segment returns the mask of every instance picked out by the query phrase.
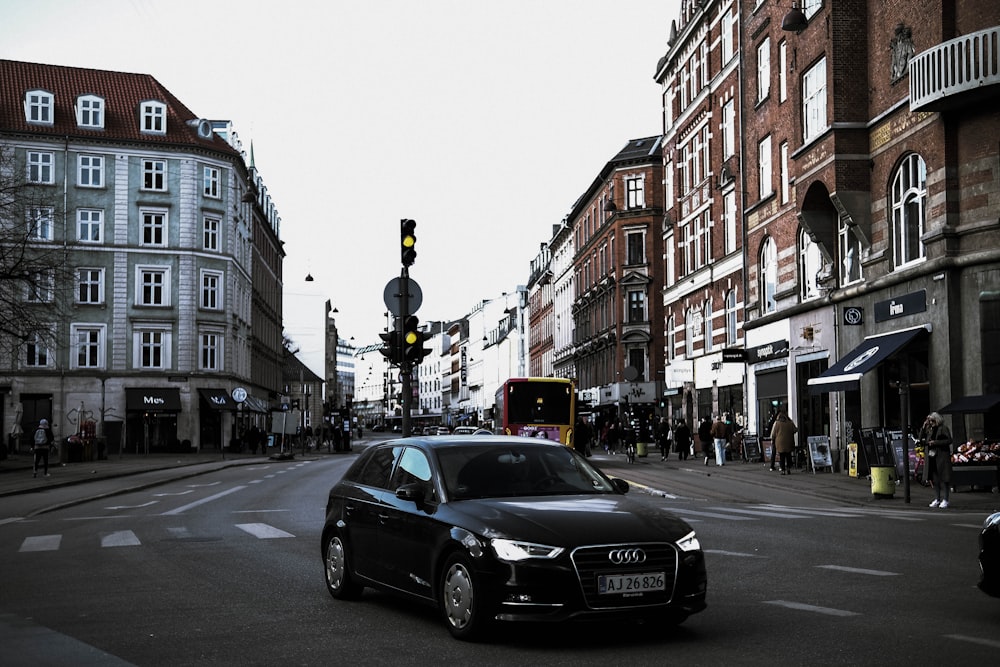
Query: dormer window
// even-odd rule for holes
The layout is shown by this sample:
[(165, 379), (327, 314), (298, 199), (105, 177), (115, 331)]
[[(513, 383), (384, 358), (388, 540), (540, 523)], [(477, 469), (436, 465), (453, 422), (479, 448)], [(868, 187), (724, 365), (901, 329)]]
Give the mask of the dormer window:
[(142, 132), (160, 134), (166, 134), (166, 105), (160, 102), (150, 101), (141, 103), (140, 108), (140, 120)]
[(103, 99), (94, 95), (85, 95), (78, 97), (76, 107), (77, 125), (82, 128), (99, 129), (103, 129), (105, 122), (105, 104)]
[(34, 90), (26, 93), (25, 100), (25, 115), (27, 122), (39, 124), (52, 125), (54, 121), (54, 98), (53, 94), (42, 90)]

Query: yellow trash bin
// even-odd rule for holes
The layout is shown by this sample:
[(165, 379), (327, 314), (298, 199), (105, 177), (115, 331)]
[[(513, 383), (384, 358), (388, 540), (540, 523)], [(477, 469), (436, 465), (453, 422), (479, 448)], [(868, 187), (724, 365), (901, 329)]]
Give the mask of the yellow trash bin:
[(642, 441), (636, 442), (636, 455), (639, 457), (646, 457), (648, 454), (648, 443)]
[(893, 497), (895, 490), (895, 471), (893, 467), (885, 466), (872, 466), (870, 470), (871, 488), (872, 494), (876, 497)]

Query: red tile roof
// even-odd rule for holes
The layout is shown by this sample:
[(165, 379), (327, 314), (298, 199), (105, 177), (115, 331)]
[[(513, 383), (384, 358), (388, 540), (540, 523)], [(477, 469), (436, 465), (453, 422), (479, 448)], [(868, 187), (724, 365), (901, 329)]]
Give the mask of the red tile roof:
[[(0, 59), (0, 133), (26, 133), (76, 139), (91, 139), (101, 142), (136, 142), (206, 148), (236, 155), (236, 151), (213, 132), (210, 138), (198, 137), (197, 126), (186, 123), (199, 118), (151, 75), (32, 63)], [(54, 122), (51, 126), (26, 122), (24, 107), (25, 93), (30, 90), (43, 90), (54, 94)], [(80, 128), (76, 122), (75, 103), (80, 95), (95, 95), (105, 100), (105, 129)], [(151, 100), (160, 101), (167, 106), (167, 132), (161, 135), (140, 132), (139, 103)]]

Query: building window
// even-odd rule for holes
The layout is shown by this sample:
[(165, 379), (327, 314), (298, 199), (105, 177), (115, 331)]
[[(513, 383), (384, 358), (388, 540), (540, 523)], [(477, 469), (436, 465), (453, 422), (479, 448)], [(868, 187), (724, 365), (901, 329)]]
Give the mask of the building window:
[(137, 305), (146, 306), (170, 306), (170, 292), (168, 288), (169, 276), (169, 269), (156, 267), (138, 267)]
[(39, 90), (26, 92), (25, 103), (25, 115), (27, 122), (37, 124), (52, 125), (54, 120), (54, 95), (48, 92)]
[(641, 177), (632, 177), (626, 179), (626, 183), (627, 209), (640, 209), (645, 207), (644, 192), (644, 179)]
[(778, 274), (776, 245), (773, 239), (769, 237), (764, 241), (759, 260), (760, 282), (759, 280), (761, 314), (776, 312), (776, 299)]
[(220, 171), (218, 168), (205, 166), (203, 170), (203, 192), (206, 197), (217, 198), (221, 198), (220, 183)]
[(200, 306), (202, 309), (217, 310), (221, 308), (222, 304), (222, 272), (203, 271), (201, 277)]
[(101, 243), (103, 236), (103, 211), (99, 209), (77, 209), (77, 236), (79, 241), (83, 243)]
[(27, 154), (27, 178), (28, 182), (36, 184), (54, 184), (54, 154), (49, 152), (43, 152), (29, 151)]
[(666, 335), (667, 345), (666, 354), (668, 363), (674, 361), (676, 357), (676, 324), (675, 317), (672, 313), (667, 320), (667, 330)]
[(826, 60), (824, 56), (816, 64), (804, 73), (802, 80), (803, 116), (803, 138), (806, 142), (823, 133), (827, 129), (826, 98)]
[(721, 131), (722, 136), (723, 160), (735, 154), (735, 103), (734, 99), (729, 99), (723, 106), (722, 110)]
[(722, 64), (728, 63), (734, 54), (734, 37), (732, 9), (726, 9), (721, 20), (721, 42)]
[(142, 221), (141, 238), (141, 245), (148, 246), (158, 246), (162, 247), (167, 245), (167, 212), (146, 210), (141, 212)]
[(645, 300), (645, 295), (643, 291), (639, 290), (633, 290), (628, 292), (628, 321), (631, 323), (641, 323), (646, 321)]
[(690, 191), (692, 186), (691, 173), (691, 152), (690, 143), (685, 143), (680, 150), (680, 158), (677, 167), (680, 172), (679, 178), (680, 182), (680, 193), (682, 197)]
[(104, 129), (104, 100), (99, 97), (91, 95), (77, 97), (76, 113), (78, 126), (83, 128), (98, 129)]
[(861, 256), (862, 248), (860, 239), (854, 231), (853, 226), (848, 224), (841, 218), (839, 223), (838, 236), (838, 245), (840, 261), (840, 285), (847, 285), (858, 282), (863, 278), (861, 262)]
[(637, 371), (639, 375), (636, 379), (638, 382), (644, 381), (645, 375), (645, 358), (646, 360), (645, 350), (641, 348), (630, 348), (628, 351), (628, 359), (629, 365)]
[(47, 367), (50, 363), (50, 357), (49, 350), (41, 334), (35, 333), (31, 337), (26, 343), (25, 348), (25, 365), (28, 367)]
[(33, 207), (28, 209), (27, 214), (28, 236), (31, 240), (38, 241), (52, 241), (54, 238), (54, 209), (50, 207)]
[(221, 222), (218, 218), (210, 217), (203, 218), (203, 246), (205, 250), (216, 251), (220, 251), (220, 238)]
[(800, 7), (807, 19), (809, 19), (819, 11), (823, 4), (823, 0), (802, 0), (800, 3)]
[(787, 42), (782, 40), (779, 45), (779, 102), (784, 102), (787, 98), (787, 74), (788, 70), (787, 53)]
[(757, 99), (758, 103), (763, 101), (769, 96), (770, 82), (770, 39), (768, 36), (757, 48)]
[(805, 229), (801, 229), (799, 233), (799, 262), (800, 284), (800, 296), (803, 301), (819, 297), (818, 276), (822, 266), (822, 259), (818, 244), (814, 243)]
[(71, 363), (76, 368), (104, 368), (104, 345), (106, 330), (105, 325), (71, 325), (71, 341), (75, 348), (75, 353), (71, 358)]
[(85, 155), (78, 156), (78, 172), (77, 185), (81, 187), (89, 187), (98, 188), (103, 187), (103, 172), (104, 160), (103, 156)]
[(736, 195), (735, 190), (731, 190), (723, 196), (723, 209), (725, 244), (725, 252), (727, 255), (736, 251), (738, 243), (737, 232), (737, 218)]
[(142, 369), (169, 369), (170, 357), (169, 351), (170, 335), (168, 330), (162, 329), (139, 329), (134, 333), (136, 344), (134, 363), (135, 367)]
[(712, 225), (710, 215), (710, 210), (706, 209), (694, 218), (693, 261), (693, 268), (696, 270), (708, 265), (712, 259), (711, 252), (711, 231)]
[(167, 186), (166, 175), (167, 165), (166, 160), (152, 159), (142, 159), (143, 183), (142, 189), (156, 191), (167, 191)]
[(737, 341), (738, 313), (737, 306), (737, 294), (735, 288), (726, 292), (725, 303), (725, 311), (726, 345), (735, 345)]
[(645, 263), (645, 257), (644, 232), (631, 232), (626, 235), (627, 249), (627, 261), (629, 265), (640, 265)]
[(200, 336), (200, 369), (208, 371), (217, 371), (221, 370), (220, 359), (221, 361), (221, 349), (223, 340), (223, 336), (217, 333), (202, 333)]
[(694, 355), (694, 342), (696, 337), (697, 325), (694, 308), (687, 308), (685, 315), (685, 353), (687, 358), (692, 358)]
[(144, 102), (140, 105), (141, 123), (141, 130), (146, 133), (161, 134), (166, 134), (166, 105), (160, 102), (148, 101), (150, 102)]
[(26, 301), (33, 303), (48, 303), (52, 302), (54, 293), (55, 278), (53, 270), (42, 270), (28, 275), (27, 282)]
[(771, 152), (771, 137), (768, 136), (759, 142), (758, 147), (759, 183), (759, 198), (763, 200), (773, 193), (773, 182)]
[(711, 297), (705, 301), (703, 316), (704, 341), (703, 346), (706, 353), (712, 351), (714, 334), (713, 325), (713, 307)]
[(77, 301), (81, 304), (100, 304), (104, 302), (104, 270), (99, 268), (80, 268), (78, 271), (78, 284)]
[(787, 142), (782, 142), (779, 149), (780, 157), (780, 168), (781, 204), (788, 203), (790, 196), (789, 156), (789, 147)]
[(893, 179), (891, 190), (891, 208), (893, 230), (894, 262), (897, 267), (921, 260), (925, 258), (925, 249), (921, 239), (924, 232), (927, 197), (927, 178), (925, 161), (917, 154), (910, 154), (903, 161), (898, 168)]

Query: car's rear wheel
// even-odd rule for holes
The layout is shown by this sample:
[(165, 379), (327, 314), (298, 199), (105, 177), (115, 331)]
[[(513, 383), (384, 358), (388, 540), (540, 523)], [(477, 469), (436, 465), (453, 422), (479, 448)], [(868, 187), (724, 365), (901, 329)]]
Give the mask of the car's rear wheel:
[(488, 631), (491, 624), (487, 603), (478, 585), (477, 579), (468, 558), (461, 554), (455, 554), (448, 559), (441, 581), (441, 609), (449, 631), (455, 638), (467, 641), (482, 638)]
[(363, 586), (357, 583), (352, 576), (346, 552), (346, 546), (340, 535), (333, 532), (327, 539), (324, 550), (324, 564), (326, 584), (328, 590), (334, 598), (346, 600), (358, 598), (362, 592)]

